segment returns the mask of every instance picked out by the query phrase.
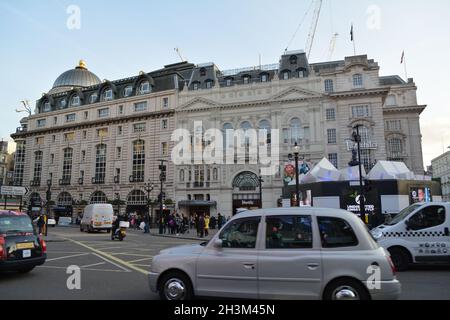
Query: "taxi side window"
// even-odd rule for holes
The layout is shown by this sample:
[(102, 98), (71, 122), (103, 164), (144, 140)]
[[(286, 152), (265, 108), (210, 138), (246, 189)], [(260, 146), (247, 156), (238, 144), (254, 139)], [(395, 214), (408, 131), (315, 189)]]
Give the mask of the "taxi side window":
[(318, 221), (322, 244), (322, 248), (329, 248), (352, 247), (358, 245), (358, 240), (352, 228), (347, 221), (339, 218), (329, 217), (317, 217)]
[(256, 247), (256, 243), (258, 228), (260, 221), (260, 217), (256, 217), (252, 218), (247, 218), (235, 220), (229, 223), (222, 231), (219, 237), (222, 241), (222, 248), (242, 248), (253, 249)]
[(409, 221), (409, 225), (411, 229), (415, 230), (419, 230), (426, 229), (434, 227), (441, 225), (445, 222), (446, 216), (445, 208), (442, 206), (428, 206), (416, 213)]
[(270, 216), (266, 218), (266, 249), (298, 249), (313, 248), (311, 216)]

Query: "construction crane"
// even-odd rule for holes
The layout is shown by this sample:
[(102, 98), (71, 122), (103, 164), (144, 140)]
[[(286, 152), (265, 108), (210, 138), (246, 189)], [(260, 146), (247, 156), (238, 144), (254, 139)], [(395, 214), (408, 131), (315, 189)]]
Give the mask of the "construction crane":
[(338, 33), (334, 33), (330, 41), (328, 56), (328, 61), (331, 61), (332, 59), (333, 54), (336, 46), (337, 38), (339, 35)]
[(184, 62), (188, 60), (184, 59), (179, 48), (177, 47), (175, 48), (174, 49), (176, 53), (177, 53), (181, 60), (181, 62)]
[(320, 14), (323, 0), (316, 0), (316, 5), (314, 11), (311, 25), (307, 40), (305, 47), (305, 51), (307, 55), (308, 60), (309, 59), (313, 44), (317, 27)]

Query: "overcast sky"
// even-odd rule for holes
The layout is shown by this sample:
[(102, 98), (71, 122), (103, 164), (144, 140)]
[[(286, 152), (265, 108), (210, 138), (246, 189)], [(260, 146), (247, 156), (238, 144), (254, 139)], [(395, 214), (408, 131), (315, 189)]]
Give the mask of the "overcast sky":
[[(32, 0), (12, 1), (0, 0), (0, 99), (1, 103), (0, 138), (8, 139), (24, 114), (15, 113), (21, 100), (28, 99), (34, 104), (41, 94), (48, 91), (59, 74), (76, 66), (80, 59), (86, 60), (89, 69), (101, 78), (113, 80), (138, 74), (140, 70), (150, 71), (180, 60), (173, 48), (179, 47), (184, 57), (194, 64), (213, 61), (222, 69), (227, 69), (257, 65), (260, 53), (263, 64), (276, 63), (290, 41), (290, 49), (304, 49), (311, 22), (312, 11), (303, 19), (311, 6), (312, 0), (261, 0), (121, 1), (99, 0), (94, 1)], [(413, 77), (418, 87), (418, 103), (429, 105), (421, 118), (424, 159), (426, 166), (450, 144), (450, 56), (450, 0), (413, 1), (407, 0), (384, 1), (346, 0), (324, 0), (310, 62), (328, 61), (330, 40), (334, 33), (339, 33), (332, 59), (336, 61), (354, 53), (349, 33), (353, 21), (358, 54), (366, 54), (379, 63), (382, 75), (398, 74), (405, 79), (405, 71), (400, 62), (401, 54), (405, 49), (408, 77)], [(74, 17), (71, 4), (80, 9), (80, 24), (70, 18)], [(296, 37), (291, 41), (295, 31), (303, 20)]]

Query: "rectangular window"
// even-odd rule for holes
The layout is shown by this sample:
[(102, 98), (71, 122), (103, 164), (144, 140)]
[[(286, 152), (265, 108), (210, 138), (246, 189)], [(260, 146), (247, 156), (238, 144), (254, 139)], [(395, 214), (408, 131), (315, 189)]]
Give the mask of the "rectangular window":
[(51, 154), (50, 157), (50, 164), (53, 164), (54, 162), (54, 154)]
[(163, 108), (168, 108), (169, 106), (169, 99), (168, 97), (164, 97), (163, 100)]
[(36, 145), (43, 145), (44, 143), (44, 137), (37, 137), (35, 141), (36, 141)]
[(113, 93), (111, 89), (109, 89), (105, 91), (104, 94), (104, 100), (107, 101), (112, 100), (113, 98)]
[(41, 151), (37, 151), (35, 154), (34, 172), (33, 179), (36, 182), (40, 184), (41, 176), (42, 172), (42, 168), (43, 152)]
[(328, 144), (336, 144), (337, 142), (337, 138), (336, 129), (327, 129), (327, 138)]
[(351, 226), (344, 220), (340, 218), (328, 217), (317, 217), (322, 243), (322, 248), (329, 248), (352, 247), (358, 245), (358, 240)]
[(52, 142), (54, 143), (56, 140), (56, 136), (54, 135), (52, 135)]
[(129, 86), (127, 86), (124, 90), (124, 96), (127, 97), (131, 96), (133, 89), (133, 87)]
[(265, 74), (261, 75), (261, 82), (267, 82), (267, 76), (268, 75)]
[(40, 119), (38, 120), (37, 121), (37, 127), (40, 128), (45, 127), (46, 123), (46, 119)]
[(168, 143), (166, 142), (162, 142), (161, 145), (161, 153), (163, 156), (167, 156), (168, 154)]
[(146, 111), (147, 109), (147, 103), (146, 101), (144, 102), (139, 102), (134, 104), (134, 110), (135, 112), (139, 112)]
[(88, 111), (84, 111), (84, 119), (87, 120), (88, 120), (88, 113), (89, 115)]
[(102, 129), (97, 129), (97, 137), (98, 137), (102, 138), (107, 136), (108, 134), (108, 128), (100, 128)]
[(122, 135), (123, 131), (123, 127), (122, 126), (118, 126), (117, 131), (117, 135)]
[(87, 138), (87, 132), (85, 129), (82, 133), (82, 138), (85, 139)]
[(353, 84), (354, 88), (363, 88), (363, 78), (362, 74), (355, 74), (353, 77)]
[(122, 149), (121, 147), (117, 147), (116, 149), (117, 159), (121, 159)]
[(161, 129), (167, 129), (168, 127), (168, 121), (167, 119), (163, 119), (161, 122)]
[(91, 104), (96, 102), (98, 98), (98, 95), (95, 93), (93, 93), (90, 97), (90, 102)]
[(329, 121), (335, 121), (336, 119), (336, 113), (334, 108), (329, 108), (331, 109), (326, 109), (326, 120)]
[(386, 127), (388, 131), (401, 131), (401, 120), (390, 120), (386, 121)]
[(57, 119), (59, 118), (55, 117), (53, 119), (54, 126), (55, 125), (57, 124)]
[(71, 177), (72, 167), (73, 149), (71, 148), (68, 148), (64, 149), (63, 167), (62, 180), (66, 183), (70, 183)]
[(144, 123), (138, 123), (133, 125), (133, 130), (135, 133), (144, 132), (146, 131), (146, 124)]
[(335, 168), (338, 168), (338, 154), (336, 153), (332, 153), (328, 154), (328, 160), (332, 163)]
[(230, 79), (226, 79), (226, 86), (229, 87), (232, 85), (232, 80)]
[(71, 122), (75, 121), (76, 117), (76, 114), (74, 113), (72, 114), (70, 114), (66, 115), (66, 122)]
[(101, 108), (103, 109), (99, 109), (98, 112), (98, 117), (101, 118), (108, 117), (109, 115), (109, 108)]
[(334, 92), (334, 88), (333, 81), (334, 80), (329, 79), (325, 80), (324, 84), (325, 90), (325, 92), (330, 93)]
[(370, 117), (370, 113), (369, 106), (367, 105), (360, 105), (358, 106), (352, 106), (351, 108), (352, 118), (365, 118)]
[(75, 138), (75, 133), (73, 132), (69, 133), (64, 134), (64, 141), (67, 142), (73, 141)]
[(312, 221), (310, 216), (275, 216), (266, 218), (266, 249), (282, 249), (286, 250), (291, 249), (309, 249), (313, 247), (312, 226)]
[(86, 151), (84, 150), (82, 150), (81, 155), (81, 162), (85, 162), (86, 158)]
[(193, 84), (193, 90), (198, 90), (198, 84), (199, 83), (195, 82)]
[(49, 102), (47, 102), (44, 104), (44, 108), (43, 110), (44, 112), (48, 112), (51, 111), (51, 106)]
[(121, 115), (123, 114), (124, 108), (123, 110), (123, 105), (119, 105), (118, 110), (118, 114)]

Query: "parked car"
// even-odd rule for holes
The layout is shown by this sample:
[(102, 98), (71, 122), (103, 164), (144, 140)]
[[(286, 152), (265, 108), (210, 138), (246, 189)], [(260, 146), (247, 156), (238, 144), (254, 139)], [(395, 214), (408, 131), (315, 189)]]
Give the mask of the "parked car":
[(105, 230), (110, 233), (112, 226), (114, 213), (113, 212), (113, 208), (111, 204), (92, 204), (85, 207), (82, 220), (80, 226), (80, 231), (85, 231), (89, 232)]
[(55, 219), (49, 218), (47, 221), (47, 225), (50, 227), (56, 227), (56, 223), (57, 224)]
[(25, 213), (2, 210), (0, 210), (0, 271), (17, 271), (23, 273), (29, 272), (37, 266), (44, 264), (46, 257), (46, 243), (37, 233), (29, 216)]
[[(209, 242), (198, 245), (184, 246), (163, 250), (154, 258), (148, 278), (150, 289), (154, 292), (159, 292), (161, 299), (170, 300), (179, 300), (190, 299), (196, 296), (209, 296), (229, 298), (268, 299), (315, 299), (336, 300), (397, 299), (401, 291), (401, 286), (395, 275), (395, 270), (388, 252), (377, 244), (370, 234), (365, 224), (354, 214), (337, 209), (299, 208), (277, 208), (243, 212), (231, 219)], [(378, 268), (379, 277), (369, 286), (370, 271)]]
[(429, 203), (420, 203), (414, 204), (404, 209), (391, 221), (372, 230), (372, 235), (377, 239), (378, 243), (389, 251), (394, 264), (399, 271), (407, 270), (410, 265), (414, 263), (441, 264), (450, 264), (450, 203), (436, 202)]

